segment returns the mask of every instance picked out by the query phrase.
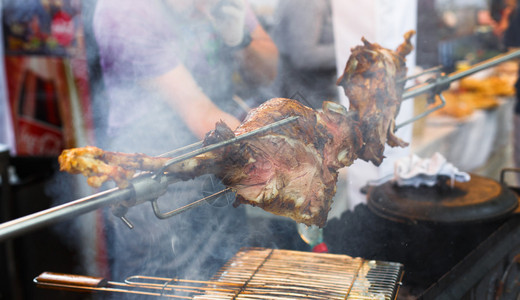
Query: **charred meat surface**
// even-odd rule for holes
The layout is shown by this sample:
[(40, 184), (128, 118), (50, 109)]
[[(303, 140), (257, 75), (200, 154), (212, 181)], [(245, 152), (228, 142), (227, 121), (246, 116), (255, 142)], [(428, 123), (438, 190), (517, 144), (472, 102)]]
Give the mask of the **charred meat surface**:
[(343, 87), (350, 103), (350, 110), (358, 111), (365, 144), (358, 157), (379, 166), (384, 158), (383, 153), (385, 145), (404, 147), (408, 145), (394, 134), (395, 126), (395, 120), (400, 108), (407, 70), (405, 63), (405, 56), (409, 54), (413, 48), (410, 41), (415, 32), (410, 30), (404, 36), (405, 42), (394, 51), (382, 47), (375, 43), (371, 43), (363, 38), (363, 45), (354, 47), (345, 68), (343, 75), (338, 79), (337, 84)]
[[(213, 144), (253, 130), (291, 116), (299, 116), (298, 120), (290, 124), (258, 135), (223, 148), (211, 151), (169, 166), (166, 171), (183, 180), (210, 173), (214, 174), (222, 180), (225, 185), (234, 189), (237, 195), (235, 204), (250, 204), (275, 214), (289, 217), (304, 224), (324, 226), (336, 188), (337, 173), (339, 168), (350, 165), (355, 160), (355, 154), (362, 145), (361, 136), (355, 125), (356, 114), (349, 112), (341, 105), (329, 102), (324, 103), (322, 112), (315, 111), (294, 100), (275, 97), (251, 112), (244, 121), (234, 132), (222, 122), (217, 123), (216, 128), (207, 134), (204, 144)], [(88, 177), (89, 185), (98, 186), (108, 180), (113, 180), (121, 187), (126, 187), (135, 170), (152, 171), (160, 169), (169, 159), (151, 157), (141, 154), (131, 154), (106, 152), (94, 146), (65, 150), (59, 158), (61, 170), (73, 173), (81, 173)]]
[(272, 123), (290, 116), (300, 116), (297, 121), (240, 143), (231, 154), (217, 174), (224, 184), (236, 190), (237, 194), (236, 204), (244, 203), (259, 207), (271, 213), (289, 217), (300, 223), (324, 226), (335, 193), (338, 169), (351, 164), (357, 150), (361, 145), (361, 137), (355, 126), (348, 127), (355, 114), (349, 114), (343, 106), (329, 102), (324, 103), (322, 112), (316, 112), (295, 100), (280, 98), (274, 98), (251, 112), (241, 126), (234, 131), (238, 135)]
[[(271, 213), (292, 218), (296, 222), (324, 227), (335, 191), (339, 169), (350, 165), (358, 158), (380, 164), (383, 158), (384, 145), (405, 147), (406, 143), (393, 134), (395, 118), (399, 110), (404, 84), (401, 80), (406, 73), (404, 56), (411, 51), (410, 39), (413, 34), (413, 30), (405, 35), (405, 42), (394, 52), (363, 40), (364, 45), (354, 48), (343, 75), (337, 84), (343, 86), (351, 104), (349, 112), (343, 105), (325, 101), (321, 111), (316, 111), (293, 99), (277, 98), (271, 99), (250, 112), (240, 126), (233, 131), (224, 122), (218, 122), (215, 128), (206, 135), (204, 145), (214, 144), (249, 132), (289, 117), (298, 116), (298, 120), (232, 144), (194, 157), (169, 166), (165, 171), (181, 180), (185, 180), (206, 174), (215, 174), (227, 186), (232, 188), (237, 194), (235, 205), (248, 204), (259, 207)], [(80, 173), (88, 177), (89, 184), (97, 186), (108, 180), (113, 180), (121, 187), (125, 187), (136, 170), (145, 171), (160, 170), (169, 159), (150, 157), (143, 154), (130, 154), (107, 152), (94, 147), (65, 150), (59, 158), (61, 170), (73, 173)]]

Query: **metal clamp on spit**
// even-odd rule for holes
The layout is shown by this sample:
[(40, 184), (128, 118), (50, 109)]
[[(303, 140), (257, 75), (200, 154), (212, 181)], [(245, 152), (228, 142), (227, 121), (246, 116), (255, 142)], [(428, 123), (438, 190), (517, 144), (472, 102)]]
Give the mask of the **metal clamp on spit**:
[(520, 57), (520, 50), (512, 50), (476, 64), (467, 69), (454, 72), (450, 74), (440, 74), (441, 67), (436, 67), (424, 71), (423, 73), (409, 77), (405, 79), (407, 81), (411, 79), (416, 78), (425, 74), (435, 72), (439, 74), (422, 84), (411, 87), (404, 92), (402, 98), (406, 100), (425, 93), (429, 94), (428, 98), (428, 103), (434, 103), (434, 97), (438, 96), (441, 101), (441, 103), (410, 119), (399, 124), (395, 128), (396, 130), (404, 126), (414, 122), (441, 108), (445, 105), (446, 101), (442, 94), (442, 92), (448, 89), (453, 81), (456, 81), (476, 73), (515, 58)]
[(133, 224), (126, 218), (126, 214), (129, 208), (147, 201), (156, 201), (161, 196), (166, 193), (168, 185), (169, 185), (168, 178), (164, 176), (154, 176), (150, 174), (142, 174), (131, 181), (131, 197), (123, 200), (112, 205), (112, 213), (117, 217), (118, 217), (131, 229), (133, 228)]
[[(451, 82), (446, 80), (447, 75), (441, 72), (442, 67), (439, 66), (432, 68), (406, 78), (405, 80), (408, 81), (430, 73), (435, 73), (434, 77), (427, 79), (426, 83), (432, 87), (431, 90), (427, 91), (427, 104), (434, 104), (437, 97), (439, 98), (441, 103), (432, 107), (421, 113), (401, 123), (396, 125), (395, 130), (412, 123), (426, 116), (435, 111), (440, 109), (445, 106), (446, 102), (442, 92), (449, 89)], [(406, 100), (406, 91), (403, 95), (403, 100)], [(415, 87), (410, 87), (407, 91), (414, 88)]]
[[(436, 110), (442, 108), (446, 103), (445, 99), (442, 95), (442, 92), (449, 89), (451, 81), (446, 79), (448, 77), (443, 73), (441, 73), (442, 66), (438, 66), (406, 78), (402, 81), (408, 81), (430, 73), (436, 73), (437, 75), (427, 81), (428, 87), (420, 92), (423, 93), (429, 93), (429, 103), (433, 103), (435, 97), (439, 97), (441, 101), (440, 104), (396, 126), (395, 130), (410, 123), (414, 122)], [(200, 205), (205, 202), (233, 191), (230, 187), (201, 199), (195, 201), (189, 204), (165, 213), (161, 212), (158, 204), (157, 199), (151, 201), (154, 213), (160, 219), (164, 219), (173, 216)], [(251, 134), (247, 133), (239, 136), (227, 141), (209, 146), (172, 159), (165, 164), (161, 170), (156, 173), (156, 176), (160, 176), (169, 166), (195, 156), (221, 147), (256, 134), (252, 131)], [(263, 131), (279, 126), (277, 123), (285, 123), (296, 119), (298, 117), (291, 117), (266, 127)], [(182, 150), (201, 145), (201, 142), (188, 146), (175, 151), (163, 154), (160, 156), (169, 156)], [(407, 93), (408, 91), (403, 94), (403, 99), (413, 97), (413, 92)], [(407, 90), (414, 89), (413, 87)], [(128, 222), (123, 219), (123, 221)]]
[[(193, 149), (197, 150), (176, 156), (165, 163), (160, 170), (151, 175), (147, 174), (138, 176), (131, 181), (132, 189), (132, 199), (121, 201), (113, 205), (113, 214), (122, 219), (129, 228), (133, 228), (132, 224), (125, 216), (128, 208), (150, 200), (155, 216), (160, 219), (171, 217), (228, 193), (233, 192), (230, 187), (181, 207), (167, 212), (162, 212), (157, 199), (166, 192), (168, 185), (176, 181), (166, 173), (168, 167), (180, 162), (204, 153), (218, 149), (291, 122), (299, 117), (293, 116), (219, 143), (213, 144), (198, 149), (203, 144), (200, 142), (160, 155), (160, 157), (169, 157)], [(445, 106), (446, 102), (442, 92), (450, 88), (451, 83), (462, 78), (520, 56), (520, 50), (514, 50), (482, 62), (467, 69), (449, 74), (443, 74), (441, 65), (403, 79), (405, 82), (429, 74), (435, 74), (432, 78), (428, 79), (425, 83), (410, 87), (402, 95), (403, 100), (409, 99), (421, 94), (427, 94), (427, 100), (429, 104), (435, 103), (435, 98), (439, 99), (440, 103), (417, 115), (395, 126), (395, 130), (414, 122)]]
[[(292, 122), (297, 120), (298, 116), (292, 116), (252, 131), (230, 139), (198, 149), (171, 159), (165, 163), (163, 167), (155, 173), (154, 178), (159, 178), (168, 177), (168, 175), (165, 171), (168, 167), (182, 161), (210, 151), (218, 149), (228, 145), (245, 139)], [(150, 201), (151, 202), (154, 213), (158, 219), (165, 219), (179, 214), (189, 209), (199, 206), (208, 201), (234, 191), (230, 188), (227, 188), (218, 192), (198, 200), (179, 208), (166, 212), (161, 212), (157, 198)], [(163, 156), (171, 155), (173, 153), (177, 153), (182, 150), (190, 149), (201, 145), (201, 142), (199, 142), (172, 152), (161, 154)]]

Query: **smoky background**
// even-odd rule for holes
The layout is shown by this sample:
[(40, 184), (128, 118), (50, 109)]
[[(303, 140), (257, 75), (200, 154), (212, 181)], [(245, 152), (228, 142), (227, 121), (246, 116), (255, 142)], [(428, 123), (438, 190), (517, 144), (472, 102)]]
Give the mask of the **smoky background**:
[[(293, 221), (275, 217), (266, 217), (267, 213), (255, 208), (254, 218), (243, 207), (231, 208), (233, 198), (228, 196), (168, 220), (157, 220), (148, 202), (131, 208), (127, 216), (137, 226), (131, 231), (107, 208), (56, 225), (52, 228), (68, 246), (76, 251), (80, 264), (75, 267), (76, 273), (122, 280), (127, 276), (137, 274), (206, 279), (239, 248), (245, 246), (261, 246), (271, 248), (296, 249), (308, 250), (308, 246), (300, 240)], [(424, 240), (435, 232), (426, 227), (428, 235), (424, 234), (424, 228), (395, 227), (393, 223), (371, 218), (371, 213), (361, 206), (355, 210), (346, 212), (330, 222), (325, 229), (325, 238), (331, 251), (368, 258), (395, 259), (390, 253), (399, 253), (398, 259), (410, 268), (422, 261), (421, 253), (430, 252), (432, 261), (440, 260), (437, 254), (448, 249), (458, 255), (475, 246), (467, 242), (463, 249), (453, 242), (458, 237), (449, 228), (436, 232), (433, 237), (440, 242), (433, 251)], [(158, 154), (171, 149), (165, 142), (167, 137), (154, 138), (151, 134), (155, 130), (137, 131), (128, 136), (118, 136), (119, 140), (128, 139), (115, 148), (108, 133), (108, 102), (92, 26), (96, 1), (82, 1), (81, 21), (85, 30), (86, 57), (88, 61), (90, 85), (96, 140), (96, 145), (104, 149), (135, 152), (136, 145), (144, 144), (145, 139), (153, 139), (156, 147), (146, 154)], [(435, 0), (418, 1), (423, 10), (418, 12), (425, 31), (418, 27), (417, 48), (418, 63), (422, 57), (424, 66), (428, 65), (435, 66), (446, 54), (436, 47), (439, 37), (436, 29), (439, 14), (434, 8)], [(170, 186), (168, 194), (159, 199), (160, 206), (166, 211), (208, 195), (222, 186), (211, 175), (194, 181)], [(47, 196), (51, 197), (56, 204), (62, 204), (100, 191), (87, 186), (85, 178), (59, 172), (56, 166), (55, 175), (45, 188)], [(151, 124), (163, 129), (165, 124), (169, 124), (171, 133), (182, 141), (183, 130), (178, 125), (159, 118), (162, 107), (157, 105), (157, 111), (151, 111)], [(273, 96), (282, 96), (268, 87), (260, 97), (251, 100), (251, 107)], [(305, 94), (298, 90), (287, 97), (297, 96), (307, 103)], [(407, 278), (423, 279), (420, 272), (409, 272)], [(276, 26), (275, 20), (267, 19), (265, 25)], [(456, 261), (455, 256), (440, 258), (444, 261)], [(131, 94), (133, 86), (128, 86), (125, 92)], [(475, 234), (483, 235), (479, 228), (474, 228)], [(442, 267), (439, 263), (437, 273), (442, 274)], [(428, 272), (427, 277), (433, 280), (433, 272)], [(277, 1), (267, 1), (272, 8)], [(142, 96), (153, 99), (152, 93)], [(261, 5), (263, 0), (251, 1)], [(230, 221), (222, 216), (233, 216)], [(116, 231), (120, 233), (116, 239), (114, 235)], [(188, 138), (182, 145), (189, 144)], [(456, 1), (437, 1), (452, 3)], [(113, 187), (108, 185), (101, 189)], [(128, 18), (128, 22), (136, 21)]]
[[(288, 219), (272, 216), (256, 208), (232, 207), (233, 197), (230, 195), (166, 220), (157, 220), (148, 202), (131, 208), (125, 216), (136, 226), (131, 231), (120, 219), (113, 215), (110, 208), (78, 218), (72, 225), (60, 228), (64, 236), (70, 237), (71, 243), (78, 245), (88, 274), (108, 276), (116, 280), (122, 280), (128, 276), (137, 274), (206, 279), (210, 276), (241, 247), (248, 246), (309, 250), (309, 246), (300, 239), (294, 222)], [(161, 104), (160, 96), (153, 93), (139, 94), (149, 102), (148, 113), (138, 122), (129, 125), (123, 134), (112, 136), (108, 133), (109, 111), (109, 97), (100, 62), (99, 51), (93, 26), (97, 1), (82, 1), (82, 19), (85, 35), (86, 56), (88, 63), (96, 141), (96, 145), (104, 149), (125, 152), (141, 152), (151, 155), (157, 155), (172, 150), (172, 140), (177, 141), (176, 148), (196, 141), (178, 121), (162, 114), (168, 108)], [(167, 211), (201, 198), (224, 187), (212, 176), (206, 176), (192, 181), (171, 185), (167, 194), (158, 200), (162, 208)], [(62, 192), (70, 188), (72, 180), (77, 197), (90, 195), (96, 191), (86, 186), (85, 178), (64, 179), (70, 176), (66, 174), (57, 174), (55, 184), (48, 188), (59, 204), (72, 200), (69, 193)], [(317, 109), (321, 106), (319, 93), (310, 95), (307, 90), (299, 90), (297, 84), (283, 96), (275, 84), (261, 91), (249, 102), (253, 107), (272, 96), (299, 97), (302, 102)], [(331, 35), (330, 14), (325, 22), (329, 27), (324, 27), (327, 44), (323, 59), (327, 61), (327, 91), (334, 90), (328, 100), (335, 101), (335, 78), (334, 57), (334, 47)], [(275, 15), (273, 20), (263, 20), (270, 33), (276, 32), (276, 26), (283, 26), (282, 17), (298, 20), (304, 14), (296, 11), (288, 16)], [(120, 98), (141, 92), (131, 85), (118, 88)], [(100, 232), (106, 239), (107, 253), (100, 253), (99, 237)], [(284, 81), (291, 81), (290, 72), (279, 72)], [(305, 81), (315, 81), (316, 75), (306, 70), (311, 76), (298, 86), (305, 85)], [(285, 33), (279, 33), (276, 40), (283, 41)], [(105, 273), (103, 264), (110, 265), (109, 272)], [(139, 21), (128, 17), (127, 22)], [(346, 197), (340, 190), (337, 196)], [(299, 39), (306, 37), (300, 33)], [(271, 7), (277, 6), (271, 2)], [(163, 136), (158, 134), (165, 131)], [(100, 264), (99, 260), (106, 261)]]
[[(228, 194), (176, 216), (163, 220), (157, 218), (148, 202), (129, 208), (125, 217), (135, 226), (130, 230), (118, 217), (114, 216), (110, 207), (86, 214), (68, 222), (55, 226), (54, 230), (59, 233), (70, 247), (77, 249), (82, 263), (77, 268), (78, 273), (93, 276), (100, 276), (120, 281), (131, 275), (146, 275), (207, 280), (242, 247), (258, 246), (271, 248), (308, 249), (308, 245), (300, 239), (293, 221), (279, 217), (272, 218), (260, 213), (253, 218), (249, 217), (244, 206), (233, 208), (234, 194)], [(146, 114), (137, 122), (126, 126), (124, 132), (111, 135), (109, 131), (109, 96), (104, 79), (93, 24), (97, 1), (82, 1), (82, 20), (87, 59), (95, 138), (96, 145), (102, 149), (125, 152), (139, 152), (151, 155), (157, 155), (197, 141), (178, 120), (162, 113), (169, 108), (161, 103), (160, 96), (152, 92), (138, 95), (146, 98), (150, 106)], [(167, 193), (158, 200), (161, 210), (169, 211), (209, 195), (225, 187), (211, 174), (188, 181), (170, 185)], [(57, 172), (46, 188), (46, 193), (52, 197), (56, 204), (62, 204), (113, 187), (112, 183), (95, 190), (88, 186), (84, 177)], [(121, 94), (117, 95), (122, 98), (133, 93), (143, 93), (132, 85), (117, 88)], [(267, 87), (251, 99), (245, 99), (253, 106), (259, 98), (268, 99)], [(106, 295), (107, 299), (118, 295)]]
[[(78, 249), (82, 263), (78, 270), (85, 269), (88, 275), (105, 276), (119, 280), (134, 274), (163, 274), (167, 276), (183, 276), (201, 278), (210, 276), (220, 264), (232, 256), (242, 246), (263, 246), (271, 248), (308, 249), (306, 244), (299, 238), (293, 221), (276, 217), (268, 217), (259, 209), (252, 209), (256, 213), (248, 214), (244, 207), (232, 208), (230, 195), (181, 215), (167, 220), (159, 220), (154, 216), (149, 202), (130, 208), (127, 217), (136, 227), (131, 231), (108, 208), (82, 216), (72, 221), (55, 227), (69, 246)], [(186, 127), (162, 116), (161, 112), (167, 108), (161, 105), (159, 96), (150, 93), (141, 95), (155, 104), (144, 119), (126, 130), (131, 134), (112, 136), (108, 134), (109, 102), (99, 56), (99, 50), (94, 33), (93, 22), (97, 0), (81, 1), (81, 20), (84, 30), (84, 40), (88, 65), (90, 91), (92, 104), (94, 129), (96, 146), (109, 150), (139, 152), (155, 155), (172, 150), (170, 140), (178, 140), (178, 147), (197, 141), (186, 134)], [(192, 181), (172, 185), (167, 194), (159, 199), (161, 207), (166, 211), (201, 198), (222, 187), (214, 177), (208, 176)], [(57, 171), (51, 183), (45, 188), (56, 204), (65, 203), (100, 191), (88, 187), (85, 179), (80, 176), (72, 176)], [(310, 104), (314, 101), (303, 91), (297, 89), (283, 96), (270, 86), (251, 100), (251, 107), (273, 96), (291, 97), (297, 95), (306, 103)], [(123, 96), (136, 92), (132, 84), (119, 89)], [(273, 30), (281, 23), (277, 18), (263, 22)], [(166, 136), (157, 136), (158, 132), (164, 132), (165, 125), (170, 133)], [(297, 19), (302, 15), (296, 12), (290, 16)], [(287, 74), (283, 72), (284, 80), (292, 81)], [(268, 1), (271, 7), (275, 7), (277, 1)], [(128, 17), (128, 23), (139, 21)], [(259, 6), (263, 1), (253, 1)], [(328, 61), (333, 62), (334, 58), (328, 57)], [(207, 263), (208, 258), (216, 263)], [(107, 264), (111, 266), (107, 272)], [(150, 148), (145, 145), (155, 146)], [(106, 251), (101, 250), (106, 246)]]

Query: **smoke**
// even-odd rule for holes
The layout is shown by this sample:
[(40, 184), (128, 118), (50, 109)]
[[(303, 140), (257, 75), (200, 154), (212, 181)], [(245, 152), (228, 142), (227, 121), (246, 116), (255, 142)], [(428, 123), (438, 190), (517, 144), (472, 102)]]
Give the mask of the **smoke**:
[(307, 106), (321, 110), (323, 101), (338, 101), (338, 93), (335, 83), (337, 79), (336, 74), (333, 31), (332, 22), (332, 14), (330, 1), (310, 1), (302, 5), (296, 0), (278, 1), (273, 18), (270, 33), (280, 52), (280, 59), (277, 78), (274, 89), (277, 97), (287, 97), (298, 100)]
[[(164, 11), (152, 11), (162, 2), (122, 1), (98, 1), (82, 1), (82, 13), (89, 66), (91, 94), (95, 128), (96, 145), (105, 149), (131, 153), (136, 152), (157, 155), (199, 141), (188, 129), (180, 116), (165, 102), (164, 93), (141, 86), (138, 80), (158, 77), (176, 64), (185, 64), (203, 91), (229, 113), (237, 113), (235, 104), (222, 100), (229, 91), (230, 85), (223, 80), (233, 74), (235, 65), (228, 54), (216, 52), (208, 64), (202, 53), (181, 49), (189, 43), (206, 48), (206, 40), (216, 42), (209, 32), (197, 32), (196, 37), (181, 36), (179, 31), (172, 32), (167, 29), (173, 21), (169, 17), (166, 23), (161, 23)], [(77, 218), (72, 226), (61, 229), (65, 236), (75, 236), (74, 242), (78, 242), (88, 275), (98, 276), (105, 275), (102, 269), (98, 268), (100, 255), (98, 245), (105, 238), (110, 278), (119, 282), (132, 275), (147, 275), (171, 278), (208, 279), (241, 248), (252, 244), (245, 207), (232, 207), (233, 196), (229, 195), (164, 220), (157, 219), (150, 204), (145, 203), (129, 208), (125, 216), (135, 227), (131, 230), (108, 208)], [(213, 175), (208, 175), (189, 181), (170, 185), (166, 194), (157, 200), (162, 213), (185, 205), (224, 188)], [(57, 204), (70, 201), (70, 193), (63, 192), (75, 187), (77, 191), (74, 196), (81, 197), (93, 194), (94, 190), (85, 187), (84, 178), (77, 177), (79, 182), (72, 183), (62, 179), (67, 175), (59, 175), (48, 190), (56, 197)], [(192, 94), (188, 91), (183, 95), (188, 103)], [(170, 45), (177, 44), (167, 49), (160, 45)], [(172, 57), (171, 51), (181, 51)], [(100, 228), (105, 236), (97, 235)], [(198, 25), (202, 20), (194, 20)]]
[[(92, 99), (96, 128), (96, 143), (104, 149), (126, 152), (139, 152), (151, 155), (157, 155), (186, 145), (198, 140), (189, 130), (179, 113), (168, 104), (170, 94), (162, 92), (158, 86), (141, 84), (162, 76), (181, 64), (188, 69), (202, 91), (227, 112), (235, 114), (237, 105), (230, 101), (233, 90), (227, 79), (234, 78), (236, 60), (226, 52), (219, 52), (218, 41), (210, 30), (212, 26), (202, 19), (188, 20), (183, 16), (170, 17), (171, 11), (164, 9), (155, 10), (161, 2), (123, 1), (99, 1), (97, 7), (91, 2), (84, 2), (83, 10)], [(103, 210), (103, 220), (89, 218), (78, 222), (74, 230), (90, 233), (79, 237), (88, 265), (96, 253), (99, 236), (95, 236), (96, 228), (102, 225), (106, 239), (110, 278), (119, 281), (133, 275), (146, 275), (173, 278), (207, 279), (242, 246), (265, 246), (304, 249), (305, 245), (299, 240), (293, 221), (265, 220), (261, 216), (248, 219), (244, 207), (233, 208), (229, 198), (222, 198), (212, 204), (208, 203), (162, 221), (155, 216), (149, 203), (145, 203), (129, 208), (125, 216), (135, 227), (130, 229), (107, 209)], [(197, 200), (223, 188), (212, 175), (171, 185), (165, 195), (158, 199), (162, 212), (166, 212)], [(187, 105), (193, 105), (189, 99), (201, 91), (184, 91), (182, 96)], [(193, 26), (187, 21), (192, 21), (198, 26)], [(200, 107), (201, 117), (205, 107)]]
[[(201, 206), (165, 220), (157, 219), (148, 203), (131, 208), (128, 212), (127, 217), (136, 227), (131, 231), (119, 220), (111, 216), (109, 220), (109, 228), (113, 231), (108, 234), (113, 237), (112, 248), (115, 278), (124, 278), (131, 275), (144, 274), (169, 277), (192, 278), (205, 278), (214, 273), (219, 266), (240, 248), (247, 236), (247, 230), (243, 229), (244, 215), (243, 209), (236, 209), (232, 207), (228, 199), (222, 198), (212, 204), (206, 203)], [(209, 189), (214, 190), (210, 179), (206, 176), (207, 181), (200, 179), (184, 183), (171, 185), (167, 194), (158, 200), (161, 212), (166, 212), (202, 198), (204, 194), (200, 189)]]
[[(152, 11), (161, 2), (119, 1), (104, 1), (82, 1), (82, 11), (90, 79), (90, 88), (96, 145), (104, 149), (132, 153), (137, 152), (156, 155), (199, 141), (188, 129), (182, 118), (165, 100), (165, 93), (139, 84), (144, 79), (153, 79), (179, 64), (185, 65), (204, 92), (226, 112), (237, 115), (243, 113), (229, 96), (234, 92), (227, 78), (236, 78), (236, 61), (229, 53), (217, 51), (218, 42), (204, 20), (194, 20), (196, 28), (169, 17), (162, 23), (166, 10)], [(59, 231), (79, 249), (87, 275), (106, 276), (115, 281), (122, 281), (131, 275), (145, 275), (171, 278), (208, 279), (243, 246), (261, 246), (273, 248), (308, 249), (299, 237), (293, 220), (267, 218), (261, 214), (249, 218), (244, 206), (233, 207), (233, 196), (229, 195), (164, 220), (157, 219), (149, 202), (129, 207), (125, 217), (135, 226), (131, 230), (117, 216), (113, 215), (110, 207), (76, 218), (70, 226), (59, 227)], [(209, 175), (170, 185), (166, 194), (158, 199), (160, 210), (166, 213), (224, 188), (213, 175)], [(60, 173), (47, 188), (59, 204), (93, 194), (97, 191), (86, 187), (85, 178)], [(103, 268), (102, 243), (106, 243), (108, 275)], [(186, 91), (183, 95), (188, 106), (192, 96), (201, 91)], [(258, 96), (254, 89), (246, 88), (246, 92)], [(172, 24), (183, 29), (171, 31)], [(205, 108), (200, 106), (201, 115)]]

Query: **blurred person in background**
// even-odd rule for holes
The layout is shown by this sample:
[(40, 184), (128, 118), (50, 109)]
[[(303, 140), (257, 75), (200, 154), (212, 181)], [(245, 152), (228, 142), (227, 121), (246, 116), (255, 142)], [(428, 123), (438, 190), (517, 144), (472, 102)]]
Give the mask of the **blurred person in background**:
[[(270, 22), (269, 31), (280, 53), (280, 60), (276, 79), (268, 93), (275, 97), (296, 99), (306, 106), (321, 110), (323, 101), (337, 101), (336, 74), (331, 4), (329, 0), (282, 0), (273, 5), (272, 21)], [(255, 241), (255, 246), (274, 247), (281, 247), (285, 249), (298, 250), (326, 251), (322, 239), (322, 230), (314, 226), (309, 227), (302, 224), (297, 224), (289, 219), (273, 215), (256, 208), (248, 208), (249, 215), (256, 228), (263, 228), (252, 233)]]
[(280, 52), (280, 62), (278, 74), (274, 87), (275, 94), (279, 97), (294, 98), (315, 109), (321, 109), (323, 101), (337, 101), (337, 89), (335, 85), (337, 79), (332, 20), (331, 0), (286, 0), (279, 1), (275, 11), (273, 28), (270, 32)]
[[(214, 129), (216, 121), (222, 120), (231, 128), (237, 127), (244, 113), (233, 99), (236, 83), (260, 86), (270, 84), (276, 75), (278, 56), (277, 48), (258, 22), (249, 5), (243, 0), (146, 1), (134, 0), (99, 0), (94, 12), (93, 29), (99, 51), (100, 62), (109, 103), (107, 138), (103, 147), (114, 151), (135, 152), (157, 155), (201, 140), (207, 132)], [(157, 219), (148, 205), (130, 208), (126, 217), (135, 225), (132, 231), (117, 218), (109, 214), (107, 238), (112, 278), (120, 280), (135, 274), (171, 277), (207, 279), (247, 241), (246, 218), (243, 208), (231, 208), (232, 197), (223, 197), (218, 200), (165, 220)], [(164, 211), (179, 207), (224, 188), (212, 175), (190, 181), (171, 185), (168, 194), (158, 200)]]
[(516, 0), (491, 0), (489, 12), (491, 19), (489, 23), (495, 36), (503, 43), (504, 35), (509, 26), (511, 15), (514, 11), (516, 3)]
[[(332, 0), (334, 37), (336, 48), (337, 68), (339, 72), (338, 77), (342, 72), (351, 53), (350, 49), (362, 44), (361, 37), (365, 37), (370, 42), (377, 43), (383, 47), (390, 49), (394, 49), (402, 43), (404, 32), (417, 29), (417, 0), (400, 0), (396, 1), (376, 0), (365, 1), (359, 4), (353, 0)], [(352, 165), (345, 169), (347, 177), (346, 182), (340, 182), (337, 186), (346, 185), (347, 198), (334, 200), (337, 207), (341, 206), (345, 209), (353, 209), (359, 204), (366, 204), (366, 196), (360, 190), (370, 181), (385, 177), (393, 173), (394, 161), (410, 154), (410, 147), (403, 148), (386, 146), (384, 153), (385, 158), (379, 167), (361, 160), (356, 160)], [(413, 101), (403, 101), (396, 119), (397, 125), (413, 117)], [(412, 140), (412, 125), (402, 127), (396, 131), (396, 135), (407, 142)], [(405, 58), (409, 74), (415, 69), (415, 50)], [(349, 106), (348, 98), (341, 87), (338, 100), (347, 107)], [(350, 8), (355, 5), (359, 6), (355, 11)], [(414, 37), (411, 44), (416, 45)]]

